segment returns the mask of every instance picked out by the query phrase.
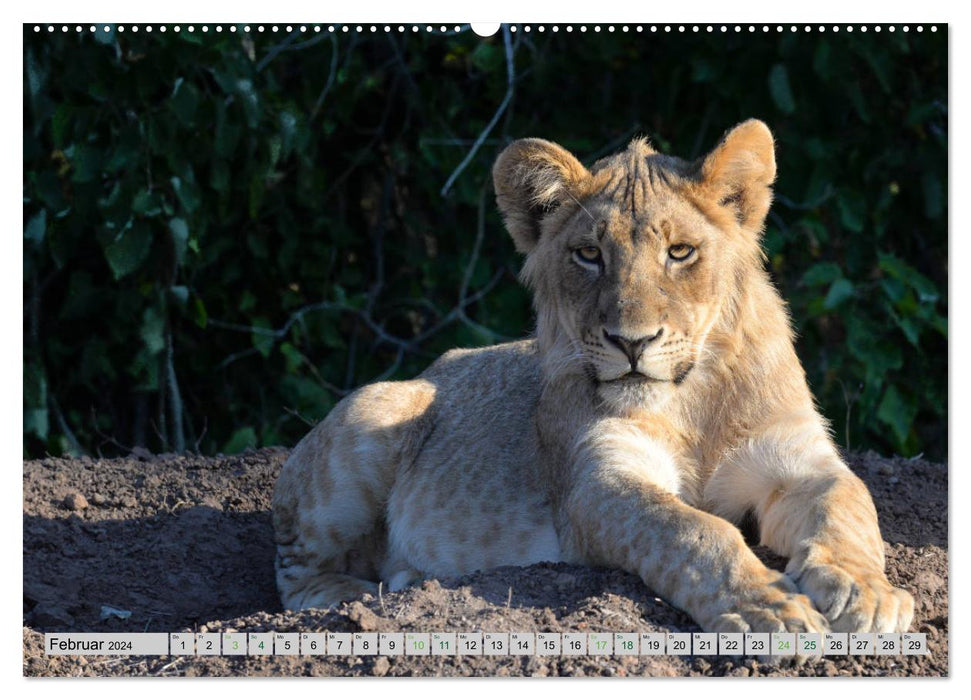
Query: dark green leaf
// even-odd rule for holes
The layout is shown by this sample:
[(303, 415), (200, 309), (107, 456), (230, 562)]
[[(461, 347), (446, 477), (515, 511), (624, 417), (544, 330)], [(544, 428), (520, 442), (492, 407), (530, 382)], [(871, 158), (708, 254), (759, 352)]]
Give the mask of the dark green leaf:
[(189, 236), (188, 226), (183, 219), (177, 217), (170, 220), (169, 225), (169, 230), (172, 236), (177, 264), (181, 266), (184, 262), (186, 249)]
[(840, 216), (840, 220), (844, 227), (850, 231), (858, 233), (863, 231), (866, 213), (866, 204), (862, 197), (857, 194), (850, 192), (844, 193), (840, 193), (837, 197), (837, 205)]
[(934, 304), (939, 298), (940, 294), (933, 282), (915, 269), (894, 255), (881, 252), (878, 252), (879, 267), (891, 277), (910, 286), (918, 294), (920, 302)]
[(194, 184), (186, 181), (174, 175), (171, 179), (171, 183), (177, 197), (187, 214), (191, 214), (199, 207), (199, 196)]
[(206, 329), (208, 322), (208, 315), (202, 299), (197, 296), (193, 296), (192, 311), (192, 320), (199, 328)]
[(235, 431), (227, 442), (222, 446), (222, 452), (226, 454), (237, 454), (247, 449), (256, 447), (258, 442), (256, 433), (253, 427), (247, 426)]
[(815, 264), (806, 271), (802, 278), (802, 284), (808, 286), (815, 286), (829, 284), (841, 278), (843, 275), (842, 271), (837, 264), (830, 262), (823, 262)]
[(895, 385), (890, 385), (885, 392), (877, 413), (877, 418), (892, 429), (897, 445), (903, 445), (906, 441), (917, 412), (917, 407), (913, 399), (902, 394)]
[(173, 299), (179, 304), (183, 306), (187, 303), (189, 295), (188, 288), (183, 285), (175, 285), (169, 288), (169, 291)]
[(47, 225), (47, 215), (45, 209), (42, 209), (30, 219), (25, 227), (24, 234), (25, 241), (39, 248), (44, 242)]
[(922, 187), (924, 195), (925, 213), (929, 219), (936, 219), (940, 217), (943, 212), (944, 200), (942, 188), (940, 180), (936, 174), (931, 171), (926, 171), (922, 177)]
[(779, 109), (786, 114), (791, 114), (795, 111), (796, 107), (789, 81), (788, 72), (784, 64), (779, 63), (774, 65), (770, 71), (768, 80), (770, 93), (774, 102)]
[(269, 357), (274, 346), (275, 340), (271, 333), (272, 327), (268, 319), (261, 317), (254, 317), (251, 322), (252, 327), (262, 330), (252, 332), (251, 335), (252, 344), (264, 358)]
[(836, 308), (854, 295), (854, 286), (849, 280), (843, 279), (837, 279), (831, 285), (824, 301), (824, 309), (831, 310)]
[(165, 318), (162, 312), (153, 307), (149, 307), (144, 311), (140, 332), (140, 336), (146, 349), (150, 355), (156, 355), (164, 350), (165, 346), (164, 332), (165, 330)]
[(116, 280), (122, 278), (138, 269), (147, 258), (151, 248), (152, 236), (150, 227), (145, 222), (136, 222), (124, 229), (104, 248), (104, 254)]
[(84, 145), (74, 146), (70, 160), (73, 167), (73, 173), (72, 180), (77, 183), (86, 183), (94, 181), (100, 178), (101, 169), (103, 161), (103, 152), (94, 146)]
[(95, 40), (106, 45), (114, 45), (116, 41), (117, 30), (116, 25), (112, 23), (113, 24), (100, 24), (96, 25), (96, 31), (94, 35)]

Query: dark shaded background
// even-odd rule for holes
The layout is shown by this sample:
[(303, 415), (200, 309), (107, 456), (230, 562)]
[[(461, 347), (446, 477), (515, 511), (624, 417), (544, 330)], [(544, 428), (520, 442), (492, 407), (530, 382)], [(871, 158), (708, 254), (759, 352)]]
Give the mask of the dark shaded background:
[(533, 323), (528, 296), (515, 279), (521, 263), (495, 212), (488, 169), (500, 149), (514, 137), (537, 136), (560, 142), (588, 163), (644, 133), (662, 150), (686, 157), (703, 155), (731, 125), (751, 116), (765, 120), (776, 134), (779, 181), (764, 240), (770, 270), (789, 301), (800, 338), (797, 347), (816, 395), (842, 445), (947, 459), (947, 30), (918, 31), (784, 32), (670, 33), (506, 29), (488, 40), (462, 31), (348, 32), (253, 31), (155, 31), (36, 33), (26, 25), (24, 86), (24, 457), (66, 453), (119, 454), (139, 446), (154, 451), (234, 452), (254, 445), (293, 444), (349, 390), (378, 378), (414, 376), (447, 348), (491, 343), (527, 334)]

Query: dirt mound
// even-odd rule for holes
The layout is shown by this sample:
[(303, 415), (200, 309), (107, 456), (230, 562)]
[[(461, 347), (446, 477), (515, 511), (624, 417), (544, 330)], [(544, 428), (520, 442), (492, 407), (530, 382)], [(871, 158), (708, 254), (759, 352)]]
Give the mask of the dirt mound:
[[(266, 449), (230, 457), (152, 456), (145, 454), (116, 460), (52, 459), (24, 462), (24, 574), (24, 674), (32, 676), (223, 676), (227, 675), (498, 676), (715, 676), (798, 675), (939, 676), (948, 674), (947, 467), (918, 460), (884, 459), (872, 453), (848, 456), (849, 464), (868, 484), (876, 501), (887, 549), (889, 578), (913, 593), (917, 604), (912, 630), (927, 633), (930, 656), (830, 658), (793, 669), (764, 665), (754, 660), (723, 657), (241, 657), (46, 657), (43, 650), (43, 632), (327, 631), (700, 631), (691, 619), (654, 596), (636, 577), (621, 572), (558, 564), (509, 567), (459, 578), (427, 581), (419, 588), (347, 604), (331, 611), (283, 612), (275, 592), (270, 501), (273, 484), (287, 453), (284, 449)], [(784, 561), (759, 548), (758, 553), (773, 566), (783, 567)]]

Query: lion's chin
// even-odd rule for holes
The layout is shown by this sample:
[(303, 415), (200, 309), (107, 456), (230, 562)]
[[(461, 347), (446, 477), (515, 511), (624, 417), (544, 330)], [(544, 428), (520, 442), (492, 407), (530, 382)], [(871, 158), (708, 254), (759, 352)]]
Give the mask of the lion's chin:
[(604, 405), (613, 412), (620, 414), (627, 414), (634, 411), (652, 411), (662, 408), (672, 397), (676, 388), (673, 383), (645, 378), (626, 377), (618, 380), (598, 383), (597, 393)]

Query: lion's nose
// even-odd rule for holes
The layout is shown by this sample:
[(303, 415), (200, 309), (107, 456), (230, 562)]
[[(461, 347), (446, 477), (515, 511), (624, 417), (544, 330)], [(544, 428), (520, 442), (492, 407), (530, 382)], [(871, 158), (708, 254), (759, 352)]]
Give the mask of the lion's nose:
[(630, 362), (632, 370), (635, 370), (638, 361), (644, 350), (648, 345), (661, 337), (663, 333), (663, 328), (659, 328), (653, 335), (643, 337), (633, 340), (620, 335), (610, 333), (605, 329), (603, 329), (603, 334), (606, 340), (613, 345), (618, 348), (626, 355)]

